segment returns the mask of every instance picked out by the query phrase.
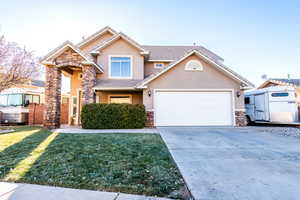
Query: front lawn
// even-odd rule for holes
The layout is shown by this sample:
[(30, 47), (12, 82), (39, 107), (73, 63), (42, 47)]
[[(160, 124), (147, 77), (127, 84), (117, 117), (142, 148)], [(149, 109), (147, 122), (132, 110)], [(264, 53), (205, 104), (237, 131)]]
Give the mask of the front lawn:
[(58, 134), (36, 127), (27, 127), (23, 128), (17, 128), (16, 132), (5, 134), (0, 134), (0, 181), (20, 182), (50, 185), (66, 187), (119, 192), (141, 194), (153, 196), (161, 196), (170, 197), (170, 193), (175, 194), (183, 185), (182, 179), (165, 145), (159, 135), (153, 134), (136, 134), (132, 133), (124, 134)]

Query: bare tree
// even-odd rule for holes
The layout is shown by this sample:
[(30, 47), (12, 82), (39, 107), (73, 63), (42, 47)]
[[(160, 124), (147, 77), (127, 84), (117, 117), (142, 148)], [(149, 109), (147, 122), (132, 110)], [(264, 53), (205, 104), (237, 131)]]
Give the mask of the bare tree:
[(4, 90), (20, 84), (25, 84), (29, 82), (32, 78), (36, 78), (40, 76), (41, 68), (42, 67), (38, 64), (38, 60), (34, 57), (33, 53), (28, 51), (24, 48), (19, 47), (16, 43), (8, 42), (5, 40), (4, 36), (0, 36), (0, 92)]

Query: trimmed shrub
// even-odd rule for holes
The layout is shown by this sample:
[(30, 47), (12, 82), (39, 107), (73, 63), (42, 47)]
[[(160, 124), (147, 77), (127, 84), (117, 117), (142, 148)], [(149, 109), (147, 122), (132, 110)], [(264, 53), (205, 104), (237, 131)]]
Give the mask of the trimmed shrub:
[(136, 104), (137, 105), (127, 104), (100, 104), (84, 104), (81, 113), (81, 118), (82, 128), (87, 129), (127, 129), (142, 128), (145, 126), (146, 118), (146, 113), (144, 105)]

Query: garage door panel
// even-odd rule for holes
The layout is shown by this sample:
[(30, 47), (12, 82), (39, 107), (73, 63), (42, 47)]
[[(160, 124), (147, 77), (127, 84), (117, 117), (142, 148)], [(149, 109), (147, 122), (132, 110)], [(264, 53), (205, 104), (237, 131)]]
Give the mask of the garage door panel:
[(213, 125), (232, 125), (232, 113), (231, 92), (157, 92), (155, 95), (155, 119), (157, 126), (184, 126)]

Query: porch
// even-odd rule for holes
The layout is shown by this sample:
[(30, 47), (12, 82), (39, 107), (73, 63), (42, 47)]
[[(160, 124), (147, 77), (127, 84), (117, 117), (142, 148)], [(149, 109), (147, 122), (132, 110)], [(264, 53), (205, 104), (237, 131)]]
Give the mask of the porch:
[[(118, 103), (139, 104), (143, 104), (143, 91), (134, 87), (141, 80), (97, 80), (95, 85), (92, 88), (94, 95), (94, 101), (89, 103), (107, 103), (105, 104), (114, 103)], [(80, 113), (84, 104), (83, 93), (83, 88), (79, 86), (83, 85), (82, 84), (82, 80), (77, 80), (76, 77), (82, 77), (79, 75), (74, 75), (76, 76), (71, 78), (71, 92), (72, 96), (70, 104), (71, 106), (69, 115), (70, 117), (68, 125), (81, 125), (81, 118)], [(80, 73), (82, 72), (77, 72)]]

